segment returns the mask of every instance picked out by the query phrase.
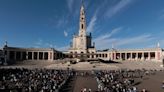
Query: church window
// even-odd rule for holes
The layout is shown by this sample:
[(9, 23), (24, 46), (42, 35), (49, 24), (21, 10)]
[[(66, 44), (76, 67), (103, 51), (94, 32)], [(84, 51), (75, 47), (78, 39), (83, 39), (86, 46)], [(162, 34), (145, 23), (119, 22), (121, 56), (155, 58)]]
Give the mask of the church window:
[(83, 28), (83, 23), (81, 26), (82, 30)]

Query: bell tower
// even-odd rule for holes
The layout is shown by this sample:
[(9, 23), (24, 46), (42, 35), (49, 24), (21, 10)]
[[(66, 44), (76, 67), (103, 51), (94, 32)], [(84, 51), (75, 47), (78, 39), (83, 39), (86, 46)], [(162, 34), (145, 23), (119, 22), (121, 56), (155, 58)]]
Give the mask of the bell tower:
[(82, 3), (80, 11), (80, 17), (79, 22), (80, 20), (79, 25), (79, 36), (83, 37), (86, 36), (86, 19), (85, 15), (84, 4), (83, 0), (82, 1)]
[(82, 54), (82, 58), (84, 53), (85, 54), (89, 52), (95, 52), (95, 49), (92, 45), (92, 40), (91, 33), (89, 36), (87, 33), (86, 27), (87, 29), (86, 20), (85, 9), (84, 5), (84, 1), (82, 0), (81, 6), (80, 8), (79, 25), (78, 34), (73, 36), (73, 42), (70, 49), (69, 50), (70, 53), (77, 53)]

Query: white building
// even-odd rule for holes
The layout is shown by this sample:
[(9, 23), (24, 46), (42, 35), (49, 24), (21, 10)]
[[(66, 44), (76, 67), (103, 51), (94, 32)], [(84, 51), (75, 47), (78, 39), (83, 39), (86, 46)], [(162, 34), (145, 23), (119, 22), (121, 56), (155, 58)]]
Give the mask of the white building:
[(90, 59), (96, 59), (113, 60), (136, 60), (141, 61), (150, 60), (157, 61), (161, 61), (163, 55), (164, 55), (161, 48), (160, 47), (158, 43), (158, 46), (156, 48), (152, 48), (138, 49), (129, 49), (123, 50), (113, 49), (106, 51), (96, 51), (94, 44), (94, 42), (92, 46), (92, 37), (90, 32), (90, 35), (87, 35), (86, 30), (86, 26), (87, 28), (86, 22), (85, 9), (83, 3), (82, 4), (80, 11), (79, 28), (79, 34), (73, 36), (73, 41), (72, 45), (68, 51), (68, 54), (69, 52), (71, 56), (72, 54), (71, 58), (81, 58), (85, 56), (85, 58)]
[(72, 45), (69, 50), (69, 53), (74, 53), (79, 54), (79, 53), (83, 54), (95, 52), (94, 53), (96, 52), (94, 45), (94, 42), (92, 45), (92, 37), (91, 33), (88, 35), (87, 36), (86, 29), (86, 19), (85, 14), (84, 5), (82, 4), (80, 11), (79, 27), (79, 31), (78, 35), (74, 35), (73, 37), (73, 41)]

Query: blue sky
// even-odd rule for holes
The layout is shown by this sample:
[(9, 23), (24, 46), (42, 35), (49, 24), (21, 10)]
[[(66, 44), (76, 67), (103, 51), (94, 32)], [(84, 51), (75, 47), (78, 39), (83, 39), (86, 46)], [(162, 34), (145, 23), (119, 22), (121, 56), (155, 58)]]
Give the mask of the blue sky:
[[(0, 0), (0, 47), (4, 47), (3, 46), (6, 39), (8, 42), (9, 46), (20, 47), (25, 47), (48, 48), (55, 48), (59, 50), (66, 50), (69, 46), (72, 39), (72, 35), (78, 32), (79, 22), (79, 13), (81, 4), (81, 0)], [(87, 32), (92, 32), (93, 40), (96, 44), (96, 49), (104, 49), (111, 48), (113, 43), (115, 48), (123, 49), (124, 48), (128, 49), (137, 48), (149, 48), (156, 47), (158, 42), (163, 49), (164, 45), (164, 0), (84, 0), (85, 7), (87, 20)]]

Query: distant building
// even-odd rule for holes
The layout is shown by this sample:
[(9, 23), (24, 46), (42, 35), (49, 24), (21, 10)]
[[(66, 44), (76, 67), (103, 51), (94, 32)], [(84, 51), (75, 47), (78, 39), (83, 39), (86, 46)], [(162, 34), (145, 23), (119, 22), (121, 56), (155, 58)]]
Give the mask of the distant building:
[(164, 57), (164, 52), (160, 47), (159, 42), (158, 45), (156, 48), (132, 49), (128, 49), (124, 50), (114, 49), (114, 48), (101, 51), (100, 50), (96, 50), (95, 45), (96, 44), (92, 43), (92, 36), (90, 32), (89, 36), (86, 31), (87, 26), (86, 23), (85, 9), (83, 3), (80, 9), (79, 29), (79, 33), (78, 34), (73, 36), (73, 41), (68, 51), (64, 52), (62, 52), (58, 51), (53, 48), (25, 48), (11, 47), (7, 46), (7, 42), (5, 45), (2, 52), (2, 50), (0, 50), (0, 56), (5, 58), (7, 61), (8, 62), (12, 63), (16, 61), (20, 61), (27, 60), (25, 61), (32, 60), (38, 60), (51, 61), (59, 59), (70, 58), (76, 58), (88, 60), (95, 60), (99, 59), (108, 60), (121, 61), (125, 60), (134, 61), (162, 61), (163, 55)]

